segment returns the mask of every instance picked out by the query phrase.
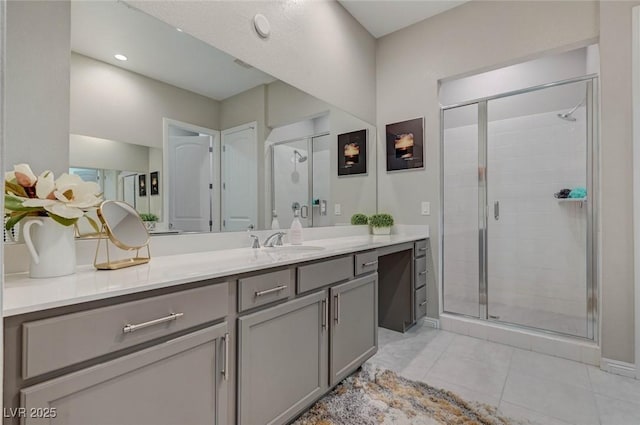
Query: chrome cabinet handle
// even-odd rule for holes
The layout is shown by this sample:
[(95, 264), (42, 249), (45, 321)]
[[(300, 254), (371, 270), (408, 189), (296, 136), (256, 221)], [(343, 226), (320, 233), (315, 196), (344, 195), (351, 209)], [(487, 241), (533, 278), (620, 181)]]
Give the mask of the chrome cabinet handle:
[(259, 297), (262, 296), (281, 291), (287, 288), (287, 285), (281, 285), (276, 287), (265, 290), (255, 292), (255, 297)]
[(494, 204), (494, 218), (495, 220), (499, 220), (500, 212), (500, 208), (499, 201), (495, 201)]
[(373, 261), (362, 263), (362, 267), (366, 267), (373, 266), (378, 264), (378, 260), (374, 260), (376, 261)]
[(427, 303), (426, 299), (425, 301), (419, 304), (420, 307), (425, 306)]
[(421, 276), (426, 275), (427, 273), (426, 269), (425, 271), (420, 272), (418, 273), (420, 277)]
[(335, 320), (336, 324), (339, 324), (340, 322), (340, 293), (339, 293), (335, 295), (336, 303), (336, 311)]
[(423, 247), (419, 248), (419, 251), (425, 251), (428, 249), (426, 247)]
[(185, 313), (171, 313), (170, 315), (165, 317), (153, 320), (139, 324), (126, 324), (123, 328), (123, 333), (128, 334), (126, 333), (131, 333), (141, 329), (156, 325), (174, 321), (183, 316)]
[(225, 381), (228, 380), (229, 360), (229, 333), (225, 333), (224, 338), (223, 336), (224, 346), (225, 359), (224, 362), (224, 368), (222, 372), (223, 378)]
[(326, 298), (322, 300), (322, 329), (325, 330), (326, 330), (327, 326), (327, 302)]

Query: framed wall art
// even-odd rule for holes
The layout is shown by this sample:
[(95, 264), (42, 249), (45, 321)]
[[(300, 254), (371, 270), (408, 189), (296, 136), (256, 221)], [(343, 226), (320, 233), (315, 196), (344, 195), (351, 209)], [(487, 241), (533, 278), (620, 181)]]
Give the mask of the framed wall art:
[(138, 196), (143, 197), (147, 196), (146, 178), (146, 174), (139, 174), (138, 177)]
[(386, 125), (386, 145), (387, 171), (397, 171), (424, 168), (424, 118), (414, 119)]
[(156, 171), (150, 173), (150, 194), (153, 195), (158, 195), (159, 193), (159, 173), (160, 172)]
[(342, 176), (363, 174), (367, 174), (367, 129), (341, 134), (339, 134), (337, 139), (338, 147), (337, 151), (338, 155), (338, 176)]

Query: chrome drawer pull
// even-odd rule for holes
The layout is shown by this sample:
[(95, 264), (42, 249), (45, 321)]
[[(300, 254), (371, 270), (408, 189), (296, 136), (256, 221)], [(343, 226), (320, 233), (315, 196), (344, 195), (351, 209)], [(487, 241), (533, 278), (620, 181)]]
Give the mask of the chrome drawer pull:
[(282, 285), (269, 289), (255, 292), (255, 297), (259, 297), (262, 296), (281, 291), (287, 288), (287, 285)]
[(426, 299), (425, 301), (419, 304), (420, 307), (422, 307), (426, 305), (427, 303)]
[(168, 322), (174, 321), (183, 316), (184, 316), (184, 313), (171, 313), (170, 315), (165, 317), (153, 320), (139, 324), (126, 324), (123, 328), (123, 333), (128, 334), (126, 333), (131, 333), (141, 329), (160, 324)]
[(428, 249), (426, 247), (423, 247), (419, 248), (419, 251), (425, 251)]
[(422, 276), (427, 274), (427, 273), (426, 269), (425, 271), (419, 272), (419, 276)]
[(378, 264), (378, 260), (373, 261), (367, 262), (362, 264), (362, 267), (366, 267), (373, 266)]

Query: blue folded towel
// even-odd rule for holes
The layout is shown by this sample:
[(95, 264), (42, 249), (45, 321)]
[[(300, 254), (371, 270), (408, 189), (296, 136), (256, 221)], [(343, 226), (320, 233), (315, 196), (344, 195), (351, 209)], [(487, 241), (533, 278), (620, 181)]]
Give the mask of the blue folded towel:
[(578, 187), (576, 188), (575, 188), (570, 192), (568, 197), (571, 198), (575, 199), (586, 198), (587, 194), (587, 192), (586, 188)]

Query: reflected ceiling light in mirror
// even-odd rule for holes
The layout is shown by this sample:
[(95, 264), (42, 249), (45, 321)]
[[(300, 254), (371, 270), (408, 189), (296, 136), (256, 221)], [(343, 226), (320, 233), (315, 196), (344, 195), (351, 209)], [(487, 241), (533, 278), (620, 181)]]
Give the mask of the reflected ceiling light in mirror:
[(182, 32), (184, 31), (180, 28), (176, 28), (176, 29), (178, 32)]
[(120, 61), (126, 61), (128, 60), (127, 56), (126, 56), (122, 54), (116, 54), (114, 55), (115, 59), (116, 59)]

